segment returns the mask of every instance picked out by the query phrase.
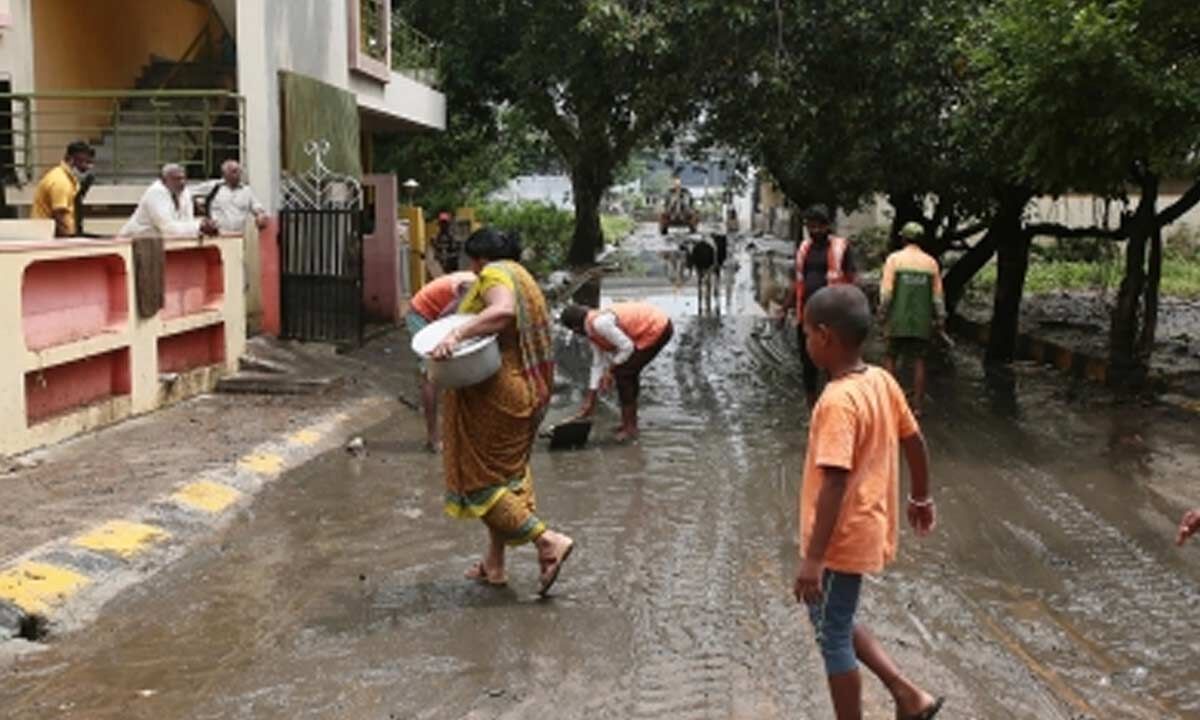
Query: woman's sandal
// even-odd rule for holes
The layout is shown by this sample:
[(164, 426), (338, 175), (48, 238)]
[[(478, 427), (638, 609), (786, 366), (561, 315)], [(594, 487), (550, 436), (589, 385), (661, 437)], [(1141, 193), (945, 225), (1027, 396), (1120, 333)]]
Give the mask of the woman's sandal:
[(541, 575), (541, 584), (539, 590), (539, 595), (545, 597), (556, 581), (563, 565), (570, 556), (574, 548), (574, 542), (570, 541), (560, 555), (556, 557), (546, 566)]
[(488, 572), (483, 561), (479, 561), (466, 571), (465, 576), (467, 578), (492, 587), (502, 587), (507, 585), (507, 578), (503, 572), (497, 577)]

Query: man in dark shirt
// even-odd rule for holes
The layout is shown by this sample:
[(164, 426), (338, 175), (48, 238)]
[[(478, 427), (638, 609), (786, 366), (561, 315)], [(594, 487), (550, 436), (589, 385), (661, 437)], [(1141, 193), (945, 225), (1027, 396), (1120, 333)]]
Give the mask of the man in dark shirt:
[(435, 256), (441, 266), (443, 272), (447, 274), (457, 272), (461, 247), (454, 233), (453, 218), (449, 212), (441, 212), (438, 217), (438, 233), (432, 242)]
[(798, 345), (803, 367), (803, 376), (806, 395), (810, 408), (814, 405), (820, 390), (819, 371), (808, 354), (803, 326), (804, 300), (828, 285), (853, 284), (856, 280), (856, 266), (848, 241), (844, 238), (832, 234), (831, 214), (825, 206), (815, 204), (804, 213), (805, 228), (808, 236), (797, 245), (795, 273), (795, 286), (784, 312), (789, 308), (794, 309)]

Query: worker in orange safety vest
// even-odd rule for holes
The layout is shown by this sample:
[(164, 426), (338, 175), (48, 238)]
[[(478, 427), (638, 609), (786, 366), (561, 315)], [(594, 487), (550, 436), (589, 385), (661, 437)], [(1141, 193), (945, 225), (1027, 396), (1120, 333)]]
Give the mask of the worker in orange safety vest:
[(819, 372), (808, 353), (803, 326), (804, 300), (826, 286), (842, 284), (854, 284), (856, 280), (856, 268), (853, 255), (848, 240), (832, 234), (831, 212), (824, 205), (813, 205), (803, 214), (807, 237), (799, 243), (796, 253), (794, 291), (789, 297), (782, 311), (784, 318), (788, 310), (793, 310), (799, 350), (803, 366), (803, 376), (806, 395), (810, 409), (815, 403), (821, 386)]

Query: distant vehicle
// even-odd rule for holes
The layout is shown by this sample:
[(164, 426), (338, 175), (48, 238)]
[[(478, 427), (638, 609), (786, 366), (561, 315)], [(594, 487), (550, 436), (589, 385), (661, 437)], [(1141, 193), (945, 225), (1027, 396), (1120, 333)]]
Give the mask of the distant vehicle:
[(663, 211), (660, 216), (659, 223), (660, 234), (667, 235), (671, 227), (688, 227), (691, 233), (695, 233), (699, 224), (700, 217), (691, 194), (677, 179), (675, 185), (666, 197)]

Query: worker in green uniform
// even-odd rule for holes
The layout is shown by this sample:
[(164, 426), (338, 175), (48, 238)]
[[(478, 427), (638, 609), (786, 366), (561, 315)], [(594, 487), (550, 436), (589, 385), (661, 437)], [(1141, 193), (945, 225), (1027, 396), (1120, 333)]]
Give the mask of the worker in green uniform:
[(909, 222), (902, 228), (900, 234), (906, 246), (888, 256), (884, 267), (881, 285), (881, 302), (880, 313), (887, 340), (885, 368), (895, 375), (899, 364), (906, 359), (912, 361), (914, 378), (913, 383), (912, 410), (919, 415), (922, 409), (926, 385), (926, 357), (935, 331), (941, 331), (945, 315), (943, 290), (938, 262), (921, 248), (920, 243), (924, 236), (924, 229), (919, 223)]

